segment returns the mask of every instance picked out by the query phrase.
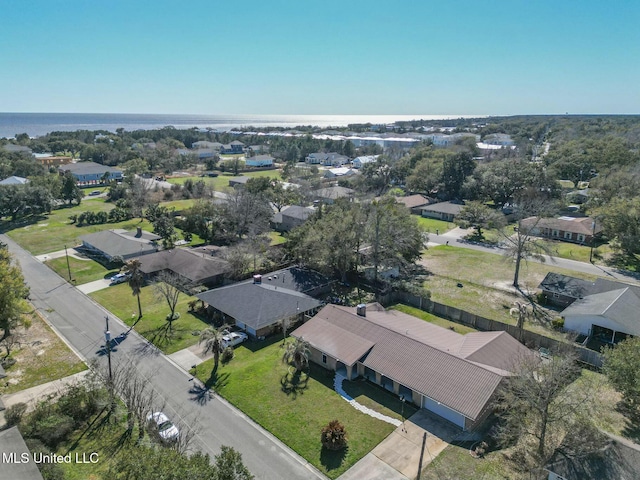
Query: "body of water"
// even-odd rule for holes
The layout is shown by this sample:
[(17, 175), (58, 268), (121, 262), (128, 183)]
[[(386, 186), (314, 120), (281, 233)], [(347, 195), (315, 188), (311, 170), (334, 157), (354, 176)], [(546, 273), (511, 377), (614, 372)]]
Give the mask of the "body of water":
[(129, 131), (144, 129), (154, 129), (170, 126), (177, 128), (211, 128), (215, 130), (228, 130), (238, 127), (294, 127), (304, 125), (310, 125), (322, 127), (339, 127), (358, 123), (387, 124), (397, 121), (426, 120), (434, 120), (479, 117), (471, 115), (181, 115), (159, 114), (102, 114), (80, 113), (0, 113), (0, 138), (4, 137), (11, 138), (18, 134), (26, 133), (32, 137), (44, 135), (53, 131), (104, 130), (115, 132), (119, 127)]

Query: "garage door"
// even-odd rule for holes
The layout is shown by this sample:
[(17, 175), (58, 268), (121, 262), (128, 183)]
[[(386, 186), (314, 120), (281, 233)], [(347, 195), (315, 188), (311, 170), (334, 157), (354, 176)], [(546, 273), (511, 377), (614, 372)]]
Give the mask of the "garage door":
[(449, 408), (444, 405), (434, 401), (426, 397), (423, 397), (423, 407), (432, 412), (442, 417), (460, 427), (464, 429), (465, 421), (465, 417), (459, 413)]

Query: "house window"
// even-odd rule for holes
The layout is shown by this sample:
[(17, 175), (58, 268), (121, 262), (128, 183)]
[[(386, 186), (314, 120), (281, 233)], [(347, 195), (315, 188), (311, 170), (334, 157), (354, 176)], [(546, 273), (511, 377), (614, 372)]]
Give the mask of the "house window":
[(572, 237), (572, 233), (570, 232), (564, 232), (564, 237), (565, 239), (569, 239), (569, 241)]
[(552, 236), (556, 237), (559, 236), (559, 231), (554, 229), (552, 232)]
[(585, 235), (581, 234), (578, 234), (577, 236), (577, 240), (580, 242), (584, 242), (585, 240)]
[(322, 357), (322, 363), (325, 364), (327, 363), (327, 358), (326, 354), (323, 354)]

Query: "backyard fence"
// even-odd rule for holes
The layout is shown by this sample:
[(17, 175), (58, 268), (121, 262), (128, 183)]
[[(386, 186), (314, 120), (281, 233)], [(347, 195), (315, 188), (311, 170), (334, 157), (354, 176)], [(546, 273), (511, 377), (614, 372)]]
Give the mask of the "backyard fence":
[(474, 328), (481, 331), (505, 331), (529, 347), (537, 349), (542, 348), (553, 350), (570, 347), (574, 350), (579, 361), (597, 368), (602, 368), (602, 355), (598, 352), (577, 345), (564, 342), (527, 330), (521, 330), (517, 326), (508, 324), (471, 313), (458, 308), (433, 301), (428, 298), (401, 291), (396, 291), (378, 296), (378, 302), (385, 306), (400, 302), (454, 322)]

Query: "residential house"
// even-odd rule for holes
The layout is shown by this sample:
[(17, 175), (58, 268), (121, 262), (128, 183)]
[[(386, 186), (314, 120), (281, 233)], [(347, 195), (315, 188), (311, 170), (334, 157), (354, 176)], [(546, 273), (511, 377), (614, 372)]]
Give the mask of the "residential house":
[(221, 145), (220, 153), (225, 154), (241, 154), (244, 152), (244, 148), (245, 144), (239, 141), (235, 140), (228, 144)]
[(272, 218), (271, 222), (274, 229), (281, 232), (288, 231), (303, 224), (315, 211), (313, 208), (292, 205), (285, 208), (280, 212), (276, 213)]
[(22, 185), (26, 184), (30, 181), (29, 180), (25, 178), (16, 176), (11, 176), (0, 181), (0, 185)]
[(330, 204), (334, 203), (337, 199), (343, 198), (352, 199), (356, 191), (345, 187), (335, 186), (316, 190), (311, 192), (314, 198), (319, 201), (326, 204)]
[(186, 149), (182, 148), (175, 150), (178, 154), (183, 156), (190, 155), (194, 155), (200, 160), (202, 160), (215, 157), (218, 153), (218, 150), (213, 149), (209, 148), (202, 148), (194, 150)]
[(609, 479), (628, 480), (640, 478), (640, 446), (624, 438), (602, 432), (605, 438), (600, 448), (590, 449), (580, 448), (576, 449), (563, 445), (556, 450), (544, 469), (548, 473), (547, 480), (596, 480)]
[(337, 167), (335, 168), (331, 168), (326, 170), (324, 174), (324, 178), (330, 178), (345, 177), (352, 176), (358, 174), (358, 171), (347, 167)]
[(235, 324), (253, 337), (263, 337), (274, 332), (283, 320), (289, 320), (292, 324), (314, 315), (323, 303), (309, 295), (319, 295), (330, 290), (330, 280), (317, 272), (297, 267), (290, 268), (263, 275), (254, 275), (253, 279), (218, 288), (196, 295), (214, 315), (220, 315), (225, 323)]
[(464, 204), (450, 201), (435, 203), (420, 207), (421, 216), (445, 221), (449, 222), (453, 222), (464, 206)]
[(148, 277), (153, 277), (162, 272), (170, 272), (175, 274), (192, 285), (203, 285), (210, 288), (223, 282), (225, 276), (230, 270), (230, 264), (225, 260), (214, 256), (209, 252), (195, 250), (186, 248), (175, 248), (170, 250), (164, 250), (139, 257), (141, 271)]
[(595, 282), (552, 272), (549, 272), (538, 286), (547, 305), (565, 308), (578, 299), (579, 299), (596, 292)]
[(343, 155), (333, 152), (327, 153), (319, 152), (309, 154), (304, 161), (309, 164), (318, 164), (323, 166), (332, 167), (339, 167), (349, 162), (349, 158)]
[(269, 146), (267, 145), (252, 145), (247, 148), (247, 150), (253, 155), (260, 155), (267, 154), (269, 151)]
[(251, 167), (273, 167), (274, 163), (274, 158), (268, 155), (257, 155), (252, 157), (246, 158), (245, 162), (246, 166)]
[(202, 141), (197, 141), (192, 143), (192, 148), (195, 149), (210, 149), (218, 151), (222, 148), (222, 144), (218, 142)]
[(422, 208), (430, 203), (429, 199), (419, 194), (412, 195), (401, 197), (395, 197), (396, 202), (404, 204), (410, 211), (413, 214), (421, 215), (422, 211)]
[(380, 155), (370, 155), (368, 156), (360, 156), (353, 159), (352, 164), (353, 168), (359, 169), (363, 167), (365, 164), (372, 163), (376, 162), (376, 161), (379, 156)]
[(515, 142), (513, 140), (510, 135), (502, 133), (496, 133), (487, 135), (483, 139), (484, 144), (492, 145), (504, 147), (509, 147), (514, 146)]
[(562, 216), (557, 218), (546, 218), (530, 217), (526, 218), (521, 221), (521, 226), (530, 229), (530, 233), (533, 235), (562, 241), (588, 245), (602, 233), (602, 226), (593, 217), (576, 217)]
[(36, 153), (32, 156), (34, 156), (37, 162), (46, 167), (56, 167), (67, 164), (72, 162), (72, 156), (53, 156), (49, 153)]
[(229, 186), (232, 187), (240, 187), (246, 185), (247, 181), (252, 177), (244, 176), (240, 176), (236, 177), (233, 177), (229, 178)]
[(10, 153), (17, 153), (28, 156), (31, 156), (33, 152), (30, 148), (25, 146), (13, 144), (6, 144), (2, 146), (4, 150)]
[(82, 247), (93, 253), (104, 257), (109, 261), (113, 261), (119, 258), (126, 261), (132, 258), (156, 252), (157, 250), (156, 242), (162, 238), (158, 235), (144, 231), (138, 227), (136, 231), (127, 231), (123, 229), (106, 230), (85, 235), (80, 237), (82, 243)]
[(361, 376), (434, 413), (465, 430), (474, 428), (489, 415), (496, 390), (519, 359), (532, 353), (506, 332), (478, 332), (462, 335), (395, 310), (385, 311), (378, 303), (354, 307), (327, 305), (312, 318), (290, 334), (297, 338), (302, 338), (310, 344), (310, 361), (350, 379)]
[[(0, 452), (2, 452), (2, 467), (0, 470), (0, 480), (42, 480), (43, 478), (31, 452), (29, 450), (17, 426), (12, 427), (0, 432)], [(26, 457), (27, 461), (23, 461)]]
[(109, 180), (115, 180), (120, 181), (123, 177), (123, 172), (119, 169), (103, 165), (93, 162), (78, 162), (59, 166), (60, 173), (63, 174), (68, 171), (75, 177), (78, 185), (81, 186), (88, 186), (102, 184), (105, 177)]

